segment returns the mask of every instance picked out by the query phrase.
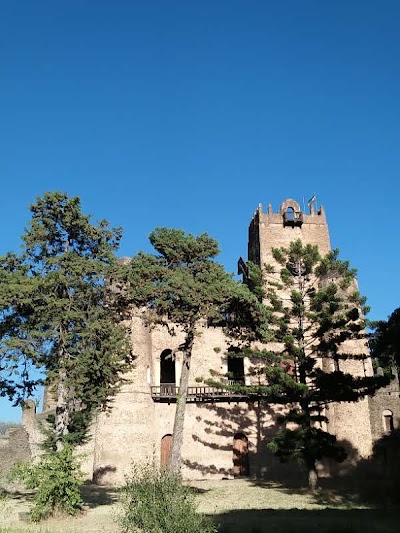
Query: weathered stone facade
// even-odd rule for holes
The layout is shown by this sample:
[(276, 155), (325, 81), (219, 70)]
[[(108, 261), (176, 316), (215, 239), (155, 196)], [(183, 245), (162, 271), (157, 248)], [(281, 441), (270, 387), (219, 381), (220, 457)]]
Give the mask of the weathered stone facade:
[[(171, 337), (166, 330), (158, 329), (151, 331), (146, 327), (138, 315), (132, 317), (131, 330), (133, 350), (137, 357), (128, 382), (115, 399), (110, 413), (100, 413), (93, 424), (91, 441), (85, 446), (85, 471), (99, 483), (121, 483), (125, 474), (129, 471), (132, 461), (161, 460), (162, 448), (172, 433), (175, 408), (175, 403), (155, 401), (151, 386), (160, 386), (163, 351), (177, 349), (183, 340), (178, 336)], [(249, 475), (270, 478), (278, 471), (295, 472), (295, 466), (280, 466), (267, 450), (265, 443), (276, 429), (276, 419), (283, 408), (261, 402), (227, 401), (210, 402), (194, 401), (188, 403), (185, 418), (183, 457), (183, 477), (190, 479), (199, 479), (207, 477), (233, 477), (233, 437), (246, 439), (249, 451)], [(304, 214), (295, 200), (285, 200), (276, 214), (270, 205), (266, 214), (259, 206), (250, 224), (248, 252), (249, 260), (261, 265), (273, 262), (271, 248), (286, 246), (293, 240), (300, 239), (305, 243), (316, 244), (323, 255), (330, 250), (329, 231), (323, 207), (316, 213), (311, 204), (310, 214)], [(366, 398), (356, 403), (332, 405), (329, 410), (328, 430), (357, 451), (357, 457), (366, 457), (371, 453), (373, 441), (383, 434), (377, 422), (385, 408), (395, 413), (397, 426), (400, 409), (398, 390), (379, 396), (379, 402)], [(227, 372), (227, 341), (220, 330), (204, 326), (194, 345), (190, 386), (197, 387), (196, 378), (208, 377), (211, 368), (223, 374)], [(365, 361), (346, 361), (341, 369), (360, 376), (368, 376), (374, 374), (369, 356)], [(345, 350), (368, 354), (367, 347), (363, 341), (351, 341)], [(175, 364), (175, 382), (179, 384), (181, 356), (178, 351)], [(48, 394), (46, 405), (50, 410), (51, 402)], [(244, 361), (244, 374), (250, 363)], [(29, 427), (28, 431), (32, 436), (36, 429)]]

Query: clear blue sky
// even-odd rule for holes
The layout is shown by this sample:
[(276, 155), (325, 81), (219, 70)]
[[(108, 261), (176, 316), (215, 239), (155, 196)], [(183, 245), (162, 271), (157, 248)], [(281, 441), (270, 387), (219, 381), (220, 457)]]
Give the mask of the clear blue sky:
[[(400, 261), (399, 231), (400, 105), (400, 5), (399, 1), (241, 0), (112, 0), (0, 1), (0, 165), (3, 232), (0, 241), (0, 253), (19, 248), (22, 231), (29, 219), (28, 205), (45, 191), (61, 190), (81, 197), (86, 212), (125, 228), (121, 255), (131, 255), (148, 246), (146, 237), (155, 226), (179, 227), (194, 233), (206, 231), (219, 240), (222, 252), (219, 259), (233, 272), (239, 255), (246, 256), (248, 223), (259, 202), (277, 209), (284, 198), (292, 197), (301, 202), (315, 193), (327, 212), (332, 241), (359, 271), (359, 285), (372, 307), (371, 318), (384, 318), (400, 304), (398, 273)], [(1, 402), (0, 420), (11, 420), (20, 416)]]

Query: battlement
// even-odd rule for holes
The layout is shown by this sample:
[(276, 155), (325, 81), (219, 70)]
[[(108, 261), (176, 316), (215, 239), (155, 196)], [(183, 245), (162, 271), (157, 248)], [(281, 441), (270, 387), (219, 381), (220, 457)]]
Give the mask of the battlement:
[(286, 199), (282, 202), (278, 211), (274, 212), (271, 204), (268, 204), (267, 211), (263, 211), (262, 203), (259, 205), (250, 223), (249, 230), (248, 257), (250, 261), (260, 265), (271, 262), (272, 256), (272, 248), (288, 246), (290, 242), (299, 239), (305, 243), (317, 245), (321, 253), (324, 254), (330, 251), (330, 242), (327, 222), (324, 208), (320, 205), (319, 209), (314, 208), (316, 201), (314, 197), (308, 204), (308, 213), (303, 210), (295, 199)]

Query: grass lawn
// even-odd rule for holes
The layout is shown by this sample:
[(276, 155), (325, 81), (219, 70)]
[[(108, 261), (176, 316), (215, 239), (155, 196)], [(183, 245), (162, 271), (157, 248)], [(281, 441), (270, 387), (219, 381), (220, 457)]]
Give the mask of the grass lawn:
[[(241, 479), (218, 481), (201, 481), (191, 483), (197, 499), (199, 512), (211, 515), (219, 526), (220, 533), (356, 533), (397, 533), (400, 529), (400, 513), (398, 508), (372, 508), (354, 503), (351, 498), (339, 496), (335, 493), (324, 491), (316, 498), (309, 495), (302, 489), (289, 489), (277, 484), (259, 484), (248, 480)], [(117, 490), (104, 487), (86, 486), (84, 490), (84, 496), (87, 506), (86, 512), (75, 518), (58, 517), (36, 525), (30, 524), (20, 519), (21, 513), (27, 513), (29, 509), (29, 497), (15, 496), (0, 504), (0, 533), (112, 533), (119, 531), (114, 519), (118, 508)]]

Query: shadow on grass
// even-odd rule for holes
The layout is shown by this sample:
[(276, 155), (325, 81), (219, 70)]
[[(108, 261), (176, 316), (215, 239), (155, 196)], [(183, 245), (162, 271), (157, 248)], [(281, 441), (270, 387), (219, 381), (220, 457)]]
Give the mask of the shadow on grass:
[(210, 492), (211, 489), (207, 489), (196, 486), (191, 486), (189, 485), (188, 487), (191, 493), (194, 494), (198, 495), (199, 494), (204, 494), (208, 492)]
[(108, 486), (104, 486), (92, 484), (86, 484), (81, 487), (81, 491), (82, 497), (86, 505), (90, 508), (95, 508), (99, 506), (110, 505), (118, 501), (119, 493), (119, 489), (115, 487)]
[(391, 513), (381, 510), (357, 509), (345, 510), (341, 509), (309, 510), (292, 509), (280, 510), (262, 509), (264, 510), (236, 510), (223, 513), (213, 517), (214, 521), (218, 526), (219, 533), (261, 533), (265, 532), (272, 533), (397, 533), (399, 529), (399, 511), (393, 509)]

